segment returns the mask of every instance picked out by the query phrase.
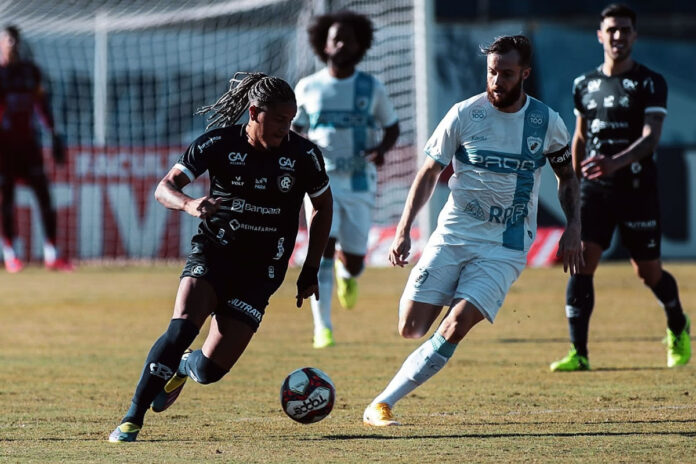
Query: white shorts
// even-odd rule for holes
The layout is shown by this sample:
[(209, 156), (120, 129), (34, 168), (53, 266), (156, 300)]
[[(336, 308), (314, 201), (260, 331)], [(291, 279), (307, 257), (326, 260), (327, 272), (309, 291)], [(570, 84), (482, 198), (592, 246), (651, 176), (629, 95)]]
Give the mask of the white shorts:
[[(346, 253), (364, 256), (367, 252), (369, 231), (372, 225), (372, 214), (375, 198), (374, 194), (367, 192), (349, 192), (340, 189), (332, 190), (333, 202), (333, 213), (330, 237), (336, 239), (341, 249)], [(312, 209), (309, 197), (305, 197), (305, 209), (308, 213), (308, 224)]]
[(410, 274), (402, 299), (442, 306), (450, 306), (455, 299), (464, 299), (475, 305), (486, 319), (493, 322), (511, 286), (520, 275), (526, 264), (526, 256), (524, 252), (505, 248), (498, 244), (475, 243), (466, 243), (459, 245), (432, 244), (428, 242), (420, 259)]

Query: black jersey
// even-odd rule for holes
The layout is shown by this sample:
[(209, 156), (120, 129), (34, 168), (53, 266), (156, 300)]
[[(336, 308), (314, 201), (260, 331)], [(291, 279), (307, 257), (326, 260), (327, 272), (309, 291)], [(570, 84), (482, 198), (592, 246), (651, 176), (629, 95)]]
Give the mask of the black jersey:
[(316, 145), (292, 131), (279, 147), (269, 151), (257, 151), (248, 143), (244, 125), (235, 125), (224, 128), (211, 130), (195, 140), (175, 165), (192, 180), (208, 170), (210, 179), (210, 196), (222, 198), (221, 206), (213, 216), (201, 222), (200, 231), (226, 251), (232, 252), (236, 257), (252, 259), (257, 263), (269, 262), (282, 266), (287, 264), (294, 247), (299, 224), (299, 214), (304, 195), (314, 197), (323, 193), (328, 187), (329, 182), (321, 153)]
[[(667, 86), (663, 76), (636, 62), (630, 71), (619, 75), (608, 76), (603, 73), (600, 67), (584, 74), (575, 79), (573, 88), (575, 112), (587, 121), (586, 142), (586, 157), (591, 157), (597, 154), (612, 155), (625, 149), (642, 135), (645, 113), (655, 112), (666, 114)], [(657, 180), (656, 166), (652, 155), (623, 168), (610, 176), (604, 176), (590, 183), (602, 186), (627, 189), (646, 188), (655, 188)]]
[(0, 106), (2, 106), (2, 116), (0, 120), (0, 128), (6, 137), (9, 136), (13, 139), (19, 139), (24, 140), (31, 139), (35, 136), (34, 125), (34, 109), (41, 86), (41, 73), (37, 66), (30, 62), (23, 61), (0, 67)]

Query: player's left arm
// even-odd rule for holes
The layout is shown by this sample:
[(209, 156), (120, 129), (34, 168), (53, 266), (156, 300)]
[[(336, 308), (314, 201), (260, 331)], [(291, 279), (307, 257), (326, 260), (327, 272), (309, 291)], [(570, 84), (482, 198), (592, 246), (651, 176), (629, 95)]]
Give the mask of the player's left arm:
[(385, 154), (394, 146), (400, 134), (400, 127), (398, 121), (396, 123), (388, 127), (384, 128), (384, 134), (381, 143), (377, 146), (367, 151), (366, 157), (369, 161), (374, 162), (376, 166), (383, 166)]
[(557, 256), (563, 259), (564, 272), (570, 271), (571, 275), (577, 274), (584, 265), (582, 252), (580, 218), (580, 207), (579, 182), (573, 167), (570, 149), (568, 145), (559, 151), (548, 155), (550, 163), (558, 182), (558, 198), (566, 218), (566, 227), (559, 241)]
[(296, 296), (298, 308), (302, 306), (302, 301), (312, 295), (316, 295), (317, 301), (320, 297), (317, 276), (321, 258), (327, 243), (331, 227), (333, 208), (333, 201), (330, 187), (327, 186), (326, 190), (320, 194), (310, 198), (313, 208), (309, 226), (308, 251), (303, 266), (297, 281), (297, 294)]
[(612, 156), (599, 155), (598, 157), (587, 159), (582, 163), (582, 170), (583, 176), (589, 179), (594, 179), (602, 176), (611, 174), (620, 169), (653, 154), (658, 144), (661, 135), (665, 114), (660, 112), (645, 113), (644, 124), (641, 137), (637, 139), (628, 147), (624, 150)]

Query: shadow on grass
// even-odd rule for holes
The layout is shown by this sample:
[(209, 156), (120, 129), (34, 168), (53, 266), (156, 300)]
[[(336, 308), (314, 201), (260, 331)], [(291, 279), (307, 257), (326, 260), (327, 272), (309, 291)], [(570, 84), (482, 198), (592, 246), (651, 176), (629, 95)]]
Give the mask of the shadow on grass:
[[(569, 343), (568, 338), (497, 338), (490, 341), (495, 343), (526, 344), (563, 343)], [(657, 337), (632, 337), (629, 336), (625, 337), (621, 337), (601, 338), (593, 337), (592, 343), (613, 342), (625, 343), (646, 342), (661, 342), (663, 338)]]
[(560, 432), (538, 433), (506, 433), (484, 434), (470, 433), (472, 434), (445, 434), (390, 436), (372, 434), (348, 435), (328, 435), (318, 438), (303, 438), (297, 440), (299, 441), (342, 440), (402, 440), (425, 439), (450, 439), (457, 438), (462, 439), (471, 438), (478, 439), (517, 438), (536, 437), (541, 438), (548, 437), (561, 438), (580, 437), (645, 436), (673, 436), (696, 437), (696, 429), (695, 431), (677, 432), (660, 431), (652, 432)]

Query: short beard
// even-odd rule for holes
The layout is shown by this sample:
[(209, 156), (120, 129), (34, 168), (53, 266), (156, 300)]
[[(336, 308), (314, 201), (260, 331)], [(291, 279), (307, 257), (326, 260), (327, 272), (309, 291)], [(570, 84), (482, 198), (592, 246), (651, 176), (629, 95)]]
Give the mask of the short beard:
[(487, 97), (489, 101), (494, 107), (499, 108), (504, 108), (508, 107), (512, 105), (520, 98), (522, 91), (522, 84), (523, 80), (520, 76), (518, 83), (509, 90), (506, 95), (501, 97), (497, 97), (493, 92), (491, 88), (487, 84)]

